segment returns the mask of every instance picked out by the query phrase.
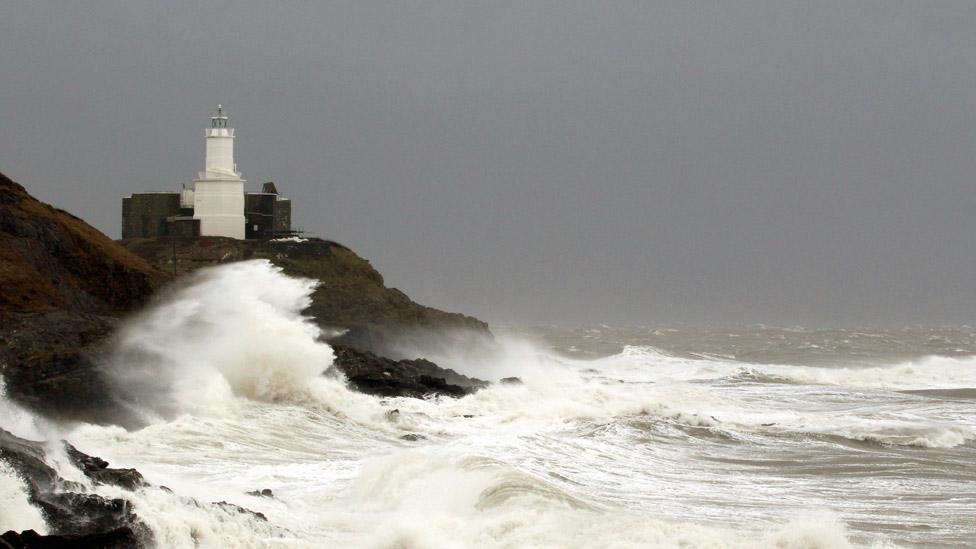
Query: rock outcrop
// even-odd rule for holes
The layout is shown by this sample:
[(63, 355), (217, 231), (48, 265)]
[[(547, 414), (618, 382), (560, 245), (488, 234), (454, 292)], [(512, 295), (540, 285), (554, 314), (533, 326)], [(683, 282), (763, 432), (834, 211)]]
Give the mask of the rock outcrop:
[(343, 373), (351, 387), (361, 392), (374, 395), (388, 397), (402, 396), (420, 398), (432, 395), (443, 395), (457, 397), (465, 396), (487, 386), (488, 382), (462, 375), (450, 369), (442, 368), (431, 362), (423, 359), (397, 361), (379, 356), (344, 345), (333, 345), (336, 357), (332, 368)]
[(0, 173), (0, 288), (0, 368), (9, 396), (37, 410), (53, 415), (98, 421), (110, 419), (111, 399), (91, 361), (120, 317), (142, 306), (170, 277), (116, 243), (77, 217), (36, 200), (20, 185)]
[(90, 479), (97, 484), (106, 484), (118, 486), (132, 491), (147, 484), (143, 477), (137, 470), (129, 468), (108, 468), (109, 463), (99, 457), (89, 456), (79, 451), (69, 443), (65, 442), (65, 451), (70, 461)]
[(27, 530), (20, 533), (9, 531), (0, 536), (0, 549), (129, 549), (142, 546), (131, 528), (123, 527), (113, 530), (87, 535), (74, 536), (70, 535), (40, 535), (33, 530)]
[[(152, 540), (150, 530), (133, 512), (129, 502), (120, 498), (108, 498), (85, 492), (82, 485), (63, 479), (46, 461), (46, 454), (43, 443), (26, 440), (0, 429), (0, 458), (11, 466), (24, 481), (27, 489), (29, 501), (40, 509), (52, 535), (42, 536), (30, 530), (19, 533), (7, 532), (0, 539), (12, 547), (142, 547)], [(70, 460), (77, 463), (105, 464), (95, 469), (113, 471), (135, 471), (108, 469), (105, 461), (83, 453), (66, 444)], [(132, 475), (128, 474), (118, 478), (107, 475), (99, 478), (99, 482), (115, 484), (127, 488), (132, 484), (128, 481)], [(93, 476), (83, 469), (87, 476)]]
[[(123, 497), (108, 498), (87, 491), (84, 485), (63, 479), (47, 460), (47, 444), (18, 437), (0, 428), (0, 459), (11, 467), (24, 482), (29, 502), (41, 511), (50, 535), (40, 535), (32, 530), (6, 532), (0, 536), (0, 549), (8, 547), (23, 548), (72, 547), (81, 548), (136, 548), (153, 546), (153, 535), (148, 526), (134, 513), (131, 502)], [(61, 441), (69, 461), (96, 485), (103, 484), (116, 486), (131, 492), (140, 489), (154, 489), (136, 469), (111, 468), (105, 460), (81, 452), (65, 441)], [(265, 515), (228, 502), (204, 503), (184, 496), (183, 503), (200, 508), (215, 507), (231, 513), (245, 514), (261, 521), (267, 521)], [(273, 497), (269, 489), (260, 494)], [(157, 488), (172, 494), (166, 487)]]

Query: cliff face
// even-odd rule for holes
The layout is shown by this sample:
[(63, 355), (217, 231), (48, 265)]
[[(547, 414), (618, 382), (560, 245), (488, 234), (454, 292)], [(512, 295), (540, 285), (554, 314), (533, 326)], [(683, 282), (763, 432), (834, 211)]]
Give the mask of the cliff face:
[(122, 240), (121, 244), (160, 269), (179, 275), (203, 267), (241, 260), (264, 258), (282, 268), (286, 274), (314, 279), (319, 283), (307, 312), (326, 330), (337, 329), (346, 331), (339, 341), (361, 350), (398, 358), (417, 358), (400, 350), (405, 346), (422, 353), (424, 348), (450, 338), (451, 333), (479, 334), (487, 339), (491, 337), (486, 323), (471, 317), (443, 311), (417, 304), (399, 290), (385, 287), (383, 276), (365, 260), (343, 245), (319, 239), (296, 240), (239, 240), (217, 237), (179, 238), (160, 237)]
[(36, 408), (53, 414), (81, 413), (94, 407), (105, 393), (89, 359), (120, 316), (141, 307), (169, 277), (142, 259), (134, 255), (80, 219), (36, 200), (20, 185), (0, 173), (0, 289), (0, 368), (11, 396)]

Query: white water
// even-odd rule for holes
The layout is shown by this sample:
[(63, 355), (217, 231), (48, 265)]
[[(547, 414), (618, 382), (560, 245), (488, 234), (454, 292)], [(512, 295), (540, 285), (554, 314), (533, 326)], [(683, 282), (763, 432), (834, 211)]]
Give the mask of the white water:
[(0, 532), (5, 532), (12, 529), (20, 530), (33, 529), (41, 534), (46, 533), (47, 529), (44, 519), (40, 511), (29, 503), (26, 488), (23, 481), (9, 465), (0, 460)]
[[(82, 425), (66, 435), (78, 447), (121, 466), (138, 468), (151, 482), (173, 488), (173, 494), (152, 487), (129, 496), (162, 547), (678, 547), (820, 547), (885, 546), (897, 543), (954, 545), (976, 533), (969, 520), (976, 505), (971, 466), (976, 415), (971, 402), (936, 399), (892, 390), (976, 387), (976, 364), (970, 359), (932, 359), (867, 369), (745, 364), (725, 360), (677, 358), (639, 345), (597, 361), (570, 360), (517, 340), (503, 341), (503, 352), (489, 361), (444, 356), (443, 362), (465, 373), (491, 379), (518, 374), (524, 385), (498, 385), (459, 400), (379, 399), (348, 391), (340, 381), (318, 375), (332, 362), (331, 348), (316, 340), (317, 328), (301, 315), (313, 287), (308, 282), (287, 278), (265, 261), (252, 261), (213, 269), (126, 326), (109, 369), (128, 392), (130, 408), (148, 426), (139, 430)], [(267, 514), (269, 522), (198, 503), (225, 500)], [(274, 500), (244, 494), (261, 487), (275, 490)], [(399, 439), (406, 432), (424, 436), (419, 442)], [(21, 416), (22, 432), (32, 423)], [(92, 487), (109, 495), (122, 492)]]

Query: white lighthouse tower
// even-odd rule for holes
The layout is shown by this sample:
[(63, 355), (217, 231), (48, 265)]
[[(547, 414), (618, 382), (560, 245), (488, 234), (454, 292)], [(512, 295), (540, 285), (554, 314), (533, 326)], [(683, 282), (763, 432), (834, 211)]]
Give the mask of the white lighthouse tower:
[(220, 104), (216, 113), (211, 119), (211, 125), (206, 131), (206, 149), (205, 170), (199, 173), (199, 179), (194, 181), (193, 203), (194, 219), (199, 219), (201, 236), (221, 236), (241, 239), (245, 239), (245, 208), (244, 181), (236, 168), (233, 151), (234, 141), (234, 129), (228, 127), (228, 118), (224, 113)]

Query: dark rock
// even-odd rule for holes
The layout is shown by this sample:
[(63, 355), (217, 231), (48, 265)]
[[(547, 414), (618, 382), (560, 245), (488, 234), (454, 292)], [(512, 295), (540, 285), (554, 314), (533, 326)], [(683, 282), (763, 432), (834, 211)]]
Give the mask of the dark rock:
[(423, 435), (414, 433), (409, 434), (401, 435), (400, 439), (407, 441), (416, 441), (425, 440), (428, 438)]
[[(51, 532), (52, 536), (41, 536), (29, 531), (19, 534), (15, 532), (4, 534), (6, 544), (18, 547), (116, 547), (139, 547), (152, 538), (150, 530), (133, 512), (128, 501), (120, 498), (110, 499), (93, 494), (81, 493), (82, 485), (61, 479), (56, 471), (47, 464), (43, 443), (24, 439), (0, 429), (0, 457), (10, 465), (25, 482), (29, 502), (40, 509)], [(124, 472), (122, 479), (143, 478), (133, 470), (110, 470), (104, 460), (81, 453), (66, 444), (66, 449), (71, 448), (76, 453), (73, 457), (69, 452), (69, 458), (84, 470), (85, 463), (97, 472)]]
[(9, 531), (0, 536), (0, 548), (23, 549), (56, 549), (60, 548), (77, 549), (129, 549), (135, 547), (142, 547), (141, 543), (132, 529), (127, 527), (122, 527), (112, 530), (93, 534), (76, 536), (66, 535), (39, 535), (33, 530), (27, 530), (20, 533)]
[(360, 351), (348, 346), (334, 344), (333, 348), (336, 356), (333, 367), (344, 374), (351, 387), (364, 393), (387, 397), (402, 396), (418, 398), (434, 395), (462, 397), (488, 385), (486, 381), (464, 376), (452, 370), (442, 368), (431, 362), (423, 359), (395, 361), (369, 352)]
[(132, 526), (138, 523), (138, 519), (131, 509), (129, 502), (121, 498), (109, 499), (97, 495), (71, 492), (53, 492), (39, 494), (33, 499), (43, 513), (49, 528), (54, 533), (68, 535), (88, 535), (112, 530), (125, 526)]
[(89, 456), (79, 451), (65, 441), (65, 449), (70, 461), (84, 473), (87, 477), (100, 484), (109, 484), (132, 490), (147, 485), (142, 475), (137, 470), (129, 468), (121, 469), (108, 468), (109, 463), (100, 458)]
[(224, 501), (217, 502), (211, 504), (237, 513), (249, 515), (259, 520), (267, 522), (266, 516), (262, 513), (253, 511), (243, 507)]
[(506, 377), (499, 380), (499, 383), (503, 385), (522, 385), (523, 381), (518, 377)]
[(42, 313), (15, 316), (6, 324), (0, 323), (0, 370), (6, 383), (7, 395), (34, 410), (51, 416), (100, 423), (111, 423), (124, 415), (113, 399), (112, 392), (96, 366), (96, 357), (102, 350), (103, 343), (113, 330), (115, 319), (105, 316), (89, 315), (85, 316), (69, 311), (60, 310)]
[(56, 471), (45, 462), (45, 454), (42, 443), (25, 440), (0, 428), (0, 459), (8, 463), (21, 477), (25, 482), (30, 496), (40, 493), (53, 491), (58, 485), (60, 478)]
[(258, 490), (246, 492), (246, 494), (258, 497), (263, 497), (272, 498), (274, 497), (273, 493), (271, 489), (263, 489), (259, 491)]

